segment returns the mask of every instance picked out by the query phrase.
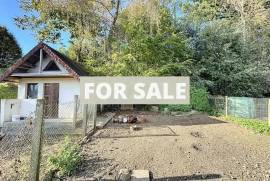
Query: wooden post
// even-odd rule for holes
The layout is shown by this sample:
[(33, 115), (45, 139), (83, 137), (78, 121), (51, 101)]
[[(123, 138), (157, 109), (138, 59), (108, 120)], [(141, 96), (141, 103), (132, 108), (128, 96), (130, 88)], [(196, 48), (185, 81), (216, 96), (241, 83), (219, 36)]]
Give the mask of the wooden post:
[(77, 116), (78, 108), (78, 95), (75, 95), (74, 98), (74, 103), (73, 118), (73, 126), (75, 130), (76, 127)]
[(83, 107), (83, 136), (86, 136), (87, 132), (87, 125), (88, 117), (87, 114), (88, 116), (87, 110), (88, 112), (88, 104), (84, 104)]
[(96, 104), (93, 104), (92, 107), (92, 112), (91, 110), (92, 115), (93, 127), (94, 132), (96, 129), (96, 122), (97, 112), (97, 108)]
[(104, 106), (103, 104), (100, 104), (100, 112), (103, 112)]
[(40, 54), (39, 67), (39, 73), (43, 72), (42, 71), (42, 67), (43, 55), (43, 51), (44, 50), (40, 49)]
[(225, 96), (225, 115), (227, 118), (228, 114), (228, 96)]
[(35, 119), (33, 131), (32, 136), (32, 145), (31, 160), (29, 177), (31, 181), (38, 181), (39, 179), (40, 161), (41, 149), (42, 145), (43, 133), (43, 129), (44, 121), (43, 117), (44, 109), (44, 100), (40, 99), (37, 100), (36, 115), (36, 119)]
[(268, 99), (268, 121), (270, 127), (270, 99)]

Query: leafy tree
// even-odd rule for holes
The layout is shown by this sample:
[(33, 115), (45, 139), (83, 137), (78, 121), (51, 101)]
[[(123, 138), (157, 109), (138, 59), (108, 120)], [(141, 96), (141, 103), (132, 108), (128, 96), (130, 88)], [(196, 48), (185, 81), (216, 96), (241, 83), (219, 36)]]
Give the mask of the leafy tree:
[[(158, 21), (156, 18), (156, 23), (152, 23), (155, 21), (149, 19), (147, 7), (141, 3), (136, 3), (131, 5), (124, 11), (120, 14), (118, 23), (119, 31), (122, 37), (114, 41), (112, 48), (112, 53), (109, 58), (104, 64), (97, 63), (92, 59), (86, 63), (92, 62), (89, 65), (90, 71), (94, 71), (95, 67), (99, 68), (98, 72), (100, 72), (100, 68), (103, 64), (105, 74), (108, 75), (145, 75), (149, 76), (160, 75), (191, 75), (192, 60), (190, 60), (191, 56), (191, 51), (188, 47), (185, 36), (180, 32), (176, 31), (173, 25), (173, 18), (168, 9), (161, 4), (156, 6), (159, 6), (157, 14), (158, 14)], [(134, 12), (136, 12), (134, 16)]]
[(4, 83), (0, 83), (0, 99), (16, 99), (17, 97), (17, 86), (13, 84)]
[(9, 67), (11, 65), (18, 59), (22, 56), (22, 52), (14, 36), (8, 31), (6, 27), (0, 26), (0, 69), (4, 69)]
[(266, 80), (267, 76), (266, 74), (269, 70), (269, 38), (268, 34), (269, 30), (269, 25), (265, 19), (269, 14), (262, 2), (257, 0), (239, 1), (221, 1), (208, 0), (204, 1), (195, 1), (187, 3), (183, 5), (184, 13), (180, 27), (185, 30), (190, 39), (190, 44), (194, 50), (194, 57), (196, 67), (195, 78), (198, 84), (204, 84), (212, 94), (235, 96), (251, 96), (260, 97), (269, 91), (269, 85)]
[(53, 2), (44, 0), (35, 1), (29, 0), (21, 0), (22, 7), (26, 12), (24, 16), (14, 19), (21, 28), (35, 31), (39, 39), (59, 43), (62, 32), (69, 32), (71, 45), (65, 52), (71, 57), (82, 63), (92, 74), (101, 75), (190, 75), (195, 85), (205, 86), (210, 93), (233, 96), (253, 96), (260, 97), (269, 94), (270, 90), (269, 80), (265, 80), (270, 69), (270, 45), (269, 0), (241, 0), (237, 1), (227, 0), (192, 0), (188, 1), (170, 0), (159, 1), (155, 0), (84, 0), (78, 1), (74, 0)]

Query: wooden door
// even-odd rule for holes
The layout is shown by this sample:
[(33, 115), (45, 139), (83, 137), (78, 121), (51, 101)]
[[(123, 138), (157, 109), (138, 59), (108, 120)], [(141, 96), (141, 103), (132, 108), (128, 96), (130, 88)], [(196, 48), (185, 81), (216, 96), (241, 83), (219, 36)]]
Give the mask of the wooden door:
[(45, 83), (44, 86), (44, 101), (45, 99), (44, 110), (45, 118), (58, 118), (59, 102), (59, 83)]

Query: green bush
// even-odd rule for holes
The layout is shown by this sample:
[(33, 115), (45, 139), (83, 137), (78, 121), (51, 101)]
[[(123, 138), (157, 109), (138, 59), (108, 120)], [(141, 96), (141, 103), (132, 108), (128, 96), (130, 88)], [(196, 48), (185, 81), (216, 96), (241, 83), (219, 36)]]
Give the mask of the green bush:
[(0, 84), (0, 99), (16, 99), (17, 97), (17, 86), (13, 84), (1, 83)]
[(192, 110), (193, 109), (199, 111), (206, 112), (210, 113), (213, 112), (209, 103), (208, 97), (208, 93), (205, 88), (198, 88), (192, 87), (190, 93), (191, 96), (190, 101), (190, 105), (160, 105), (160, 110), (164, 110), (164, 108), (166, 108), (170, 111), (175, 111), (188, 112)]
[(70, 138), (68, 137), (66, 137), (64, 143), (57, 154), (49, 157), (49, 161), (52, 167), (51, 169), (54, 170), (59, 171), (60, 175), (62, 176), (66, 175), (70, 175), (78, 166), (81, 163), (82, 159), (81, 150), (79, 146), (71, 142)]
[(191, 105), (160, 105), (159, 108), (160, 106), (160, 110), (164, 110), (166, 108), (170, 111), (176, 111), (187, 112), (191, 111), (192, 108)]
[(206, 89), (204, 88), (198, 88), (192, 87), (190, 93), (191, 91), (191, 103), (192, 109), (199, 111), (205, 112), (209, 112), (211, 111), (211, 107), (209, 103), (208, 97), (208, 93)]

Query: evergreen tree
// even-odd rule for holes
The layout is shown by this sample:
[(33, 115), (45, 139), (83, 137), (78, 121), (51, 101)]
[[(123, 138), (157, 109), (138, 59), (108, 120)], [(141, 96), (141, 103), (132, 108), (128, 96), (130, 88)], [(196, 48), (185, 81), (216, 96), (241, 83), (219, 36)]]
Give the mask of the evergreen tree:
[(22, 52), (20, 47), (17, 42), (14, 36), (8, 31), (6, 27), (0, 26), (0, 69), (3, 69), (7, 68), (14, 63), (18, 59), (22, 56)]

